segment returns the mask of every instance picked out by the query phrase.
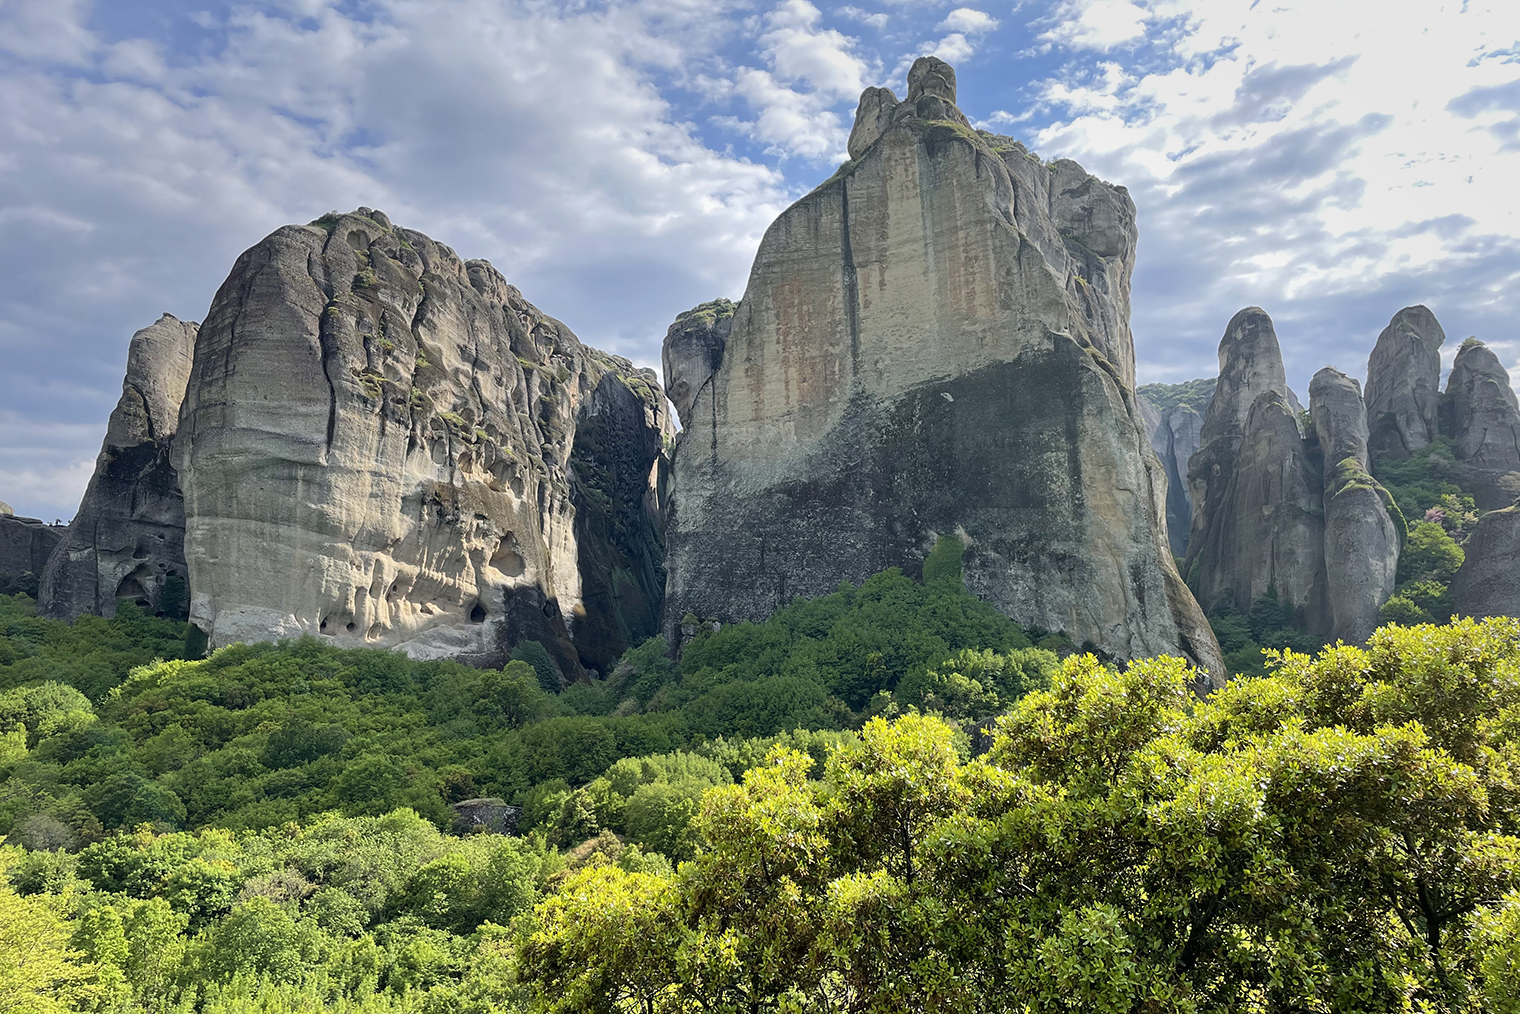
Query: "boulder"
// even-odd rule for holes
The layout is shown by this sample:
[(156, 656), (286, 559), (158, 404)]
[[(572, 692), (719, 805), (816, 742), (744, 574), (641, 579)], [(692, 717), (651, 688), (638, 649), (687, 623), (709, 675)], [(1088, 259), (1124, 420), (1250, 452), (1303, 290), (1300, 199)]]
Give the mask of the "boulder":
[(1472, 490), (1480, 508), (1490, 511), (1508, 506), (1520, 492), (1520, 408), (1508, 374), (1497, 357), (1486, 345), (1472, 337), (1463, 342), (1456, 356), (1446, 389), (1447, 429), (1455, 455), (1462, 461), (1467, 486)]
[[(583, 573), (576, 503), (600, 495), (608, 497), (607, 521), (629, 527), (624, 545), (641, 551), (658, 536), (658, 498), (652, 489), (668, 426), (663, 394), (650, 376), (623, 360), (584, 346), (569, 329), (533, 306), (486, 261), (463, 260), (448, 247), (365, 208), (277, 230), (239, 258), (200, 330), (172, 457), (183, 490), (192, 619), (214, 644), (312, 634), (338, 645), (399, 647), (416, 657), (452, 657), (498, 665), (522, 639), (541, 640), (567, 679), (584, 671), (574, 643), (588, 597), (620, 604), (626, 596), (594, 583), (626, 571), (658, 584), (645, 559), (623, 559), (624, 548), (608, 547), (591, 574)], [(572, 463), (578, 433), (609, 411), (645, 430), (610, 448), (604, 435), (579, 443), (583, 454)], [(647, 600), (612, 625), (638, 638), (653, 632)], [(599, 632), (598, 658), (614, 650)]]
[(1330, 620), (1329, 636), (1351, 643), (1363, 644), (1377, 626), (1378, 610), (1395, 589), (1402, 525), (1394, 520), (1391, 496), (1369, 473), (1366, 413), (1357, 381), (1328, 366), (1316, 374), (1310, 386), (1311, 414), (1323, 462), (1324, 550)]
[(39, 607), (45, 615), (68, 620), (85, 613), (112, 616), (120, 599), (134, 600), (145, 611), (184, 616), (188, 571), (184, 551), (185, 512), (171, 453), (199, 326), (164, 313), (157, 322), (136, 332), (131, 339), (121, 397), (110, 416), (103, 445), (79, 508), (65, 536), (40, 577)]
[(1270, 590), (1295, 609), (1300, 621), (1314, 633), (1326, 628), (1323, 513), (1319, 468), (1310, 460), (1299, 430), (1298, 414), (1290, 404), (1278, 341), (1270, 317), (1258, 307), (1247, 307), (1231, 319), (1219, 346), (1220, 373), (1217, 387), (1201, 429), (1201, 447), (1190, 460), (1189, 475), (1193, 512), (1186, 569), (1190, 586), (1208, 606), (1226, 597), (1243, 611)]
[[(1133, 391), (1134, 352), (1128, 324), (1128, 296), (1136, 233), (1129, 195), (1065, 162), (1046, 168), (1012, 140), (971, 131), (954, 105), (954, 74), (943, 62), (925, 57), (910, 72), (909, 98), (892, 110), (890, 124), (835, 176), (784, 212), (765, 234), (717, 368), (696, 393), (675, 452), (668, 536), (666, 625), (674, 641), (682, 617), (759, 621), (795, 597), (821, 595), (891, 566), (915, 573), (938, 537), (958, 537), (965, 547), (964, 576), (970, 590), (1020, 622), (1063, 631), (1121, 659), (1184, 651), (1216, 678), (1224, 672), (1215, 639), (1172, 564), (1164, 522), (1165, 475), (1151, 450)], [(868, 136), (884, 102), (874, 91), (862, 98), (857, 136)]]
[(1369, 360), (1365, 396), (1369, 433), (1369, 451), (1373, 458), (1387, 457), (1404, 458), (1430, 443), (1439, 435), (1439, 381), (1441, 370), (1440, 348), (1446, 337), (1433, 313), (1421, 304), (1399, 310), (1378, 338)]
[(1479, 618), (1494, 616), (1520, 617), (1520, 503), (1482, 516), (1464, 544), (1465, 558), (1450, 587), (1455, 611), (1458, 615)]

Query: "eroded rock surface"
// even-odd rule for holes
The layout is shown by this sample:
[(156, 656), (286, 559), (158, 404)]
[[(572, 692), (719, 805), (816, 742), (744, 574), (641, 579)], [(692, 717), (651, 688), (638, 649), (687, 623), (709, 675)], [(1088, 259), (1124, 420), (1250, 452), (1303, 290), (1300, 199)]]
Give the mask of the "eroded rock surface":
[(1457, 615), (1481, 618), (1491, 616), (1520, 616), (1520, 504), (1483, 515), (1464, 544), (1465, 560), (1450, 586)]
[(1369, 358), (1365, 400), (1368, 420), (1370, 453), (1374, 457), (1405, 457), (1432, 442), (1439, 434), (1439, 385), (1441, 369), (1440, 348), (1446, 337), (1434, 314), (1421, 304), (1399, 310), (1379, 337)]
[(736, 305), (726, 298), (704, 303), (678, 316), (668, 330), (662, 346), (662, 361), (667, 393), (683, 426), (690, 425), (690, 412), (698, 392), (717, 369), (722, 359)]
[(1312, 632), (1325, 626), (1324, 524), (1319, 469), (1310, 462), (1289, 397), (1278, 340), (1270, 317), (1258, 307), (1247, 307), (1231, 319), (1219, 346), (1220, 376), (1201, 431), (1202, 447), (1192, 457), (1189, 473), (1193, 513), (1187, 560), (1188, 583), (1210, 607), (1224, 595), (1243, 611), (1270, 589), (1294, 608)]
[[(1167, 478), (1166, 520), (1170, 546), (1175, 557), (1185, 556), (1191, 527), (1192, 501), (1187, 479), (1189, 461), (1201, 445), (1201, 431), (1205, 412), (1213, 394), (1214, 382), (1195, 381), (1188, 385), (1147, 385), (1138, 395), (1137, 404), (1152, 446), (1161, 462)], [(1147, 397), (1146, 390), (1168, 402), (1180, 397), (1177, 392), (1186, 391), (1192, 398), (1171, 403), (1155, 404)]]
[(37, 583), (51, 554), (60, 543), (66, 531), (64, 526), (48, 524), (38, 519), (16, 516), (9, 505), (0, 504), (0, 594), (12, 594), (18, 591), (35, 592)]
[(1135, 239), (1134, 208), (1126, 193), (1063, 161), (1046, 168), (1012, 140), (970, 131), (954, 103), (954, 76), (942, 62), (926, 57), (913, 67), (908, 100), (893, 107), (877, 137), (886, 99), (874, 89), (861, 100), (852, 162), (784, 213), (766, 233), (717, 369), (698, 391), (676, 448), (668, 560), (667, 627), (689, 613), (726, 620), (760, 619), (796, 596), (819, 595), (893, 565), (915, 572), (938, 537), (958, 535), (966, 545), (964, 572), (970, 589), (1019, 621), (1060, 630), (1123, 659), (1184, 650), (1217, 676), (1224, 670), (1212, 634), (1174, 567), (1164, 534), (1164, 475), (1149, 446), (1133, 393), (1134, 352), (1127, 319)]
[[(63, 541), (41, 576), (39, 605), (44, 614), (68, 620), (85, 613), (113, 616), (119, 599), (131, 599), (148, 611), (182, 612), (188, 573), (184, 552), (184, 509), (178, 479), (170, 456), (189, 375), (198, 326), (165, 313), (157, 322), (135, 333), (131, 339), (121, 398), (109, 419), (107, 433), (84, 497)], [(166, 597), (171, 581), (178, 584)]]
[(1520, 492), (1520, 408), (1508, 374), (1493, 351), (1473, 337), (1463, 342), (1456, 356), (1446, 389), (1448, 418), (1447, 427), (1455, 454), (1463, 463), (1468, 482), (1480, 507), (1488, 511), (1508, 506)]
[(1390, 512), (1391, 496), (1369, 473), (1366, 412), (1357, 381), (1328, 366), (1316, 374), (1310, 386), (1311, 414), (1323, 460), (1324, 548), (1330, 622), (1329, 636), (1351, 643), (1364, 643), (1377, 626), (1378, 610), (1394, 591), (1400, 547), (1400, 529)]
[[(665, 422), (662, 392), (627, 362), (583, 346), (569, 329), (533, 306), (486, 261), (463, 261), (453, 250), (368, 209), (280, 229), (240, 257), (201, 328), (173, 455), (184, 493), (192, 620), (208, 631), (213, 644), (312, 633), (342, 644), (404, 647), (410, 654), (498, 662), (518, 639), (541, 639), (567, 678), (582, 671), (571, 641), (590, 594), (619, 602), (616, 592), (590, 588), (580, 562), (573, 453), (578, 428), (624, 395), (592, 396), (612, 376), (644, 409), (626, 413), (651, 431), (637, 453), (659, 457)], [(608, 470), (616, 500), (647, 502), (655, 461), (619, 461)], [(613, 512), (633, 528), (658, 524), (651, 515)]]

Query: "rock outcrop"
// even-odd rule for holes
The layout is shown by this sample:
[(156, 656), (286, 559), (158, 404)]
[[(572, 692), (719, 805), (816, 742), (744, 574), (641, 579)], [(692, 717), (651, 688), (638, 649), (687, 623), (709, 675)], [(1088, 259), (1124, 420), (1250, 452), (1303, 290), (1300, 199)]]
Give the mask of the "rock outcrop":
[(1520, 616), (1520, 504), (1483, 515), (1464, 544), (1465, 560), (1450, 585), (1455, 614), (1479, 618), (1491, 616)]
[(1486, 345), (1472, 337), (1461, 343), (1447, 384), (1444, 427), (1451, 440), (1453, 451), (1462, 462), (1468, 485), (1482, 510), (1495, 510), (1508, 506), (1520, 492), (1520, 407), (1508, 374), (1497, 357)]
[(1202, 447), (1192, 456), (1188, 479), (1194, 503), (1186, 569), (1190, 586), (1210, 608), (1224, 596), (1242, 611), (1271, 589), (1315, 633), (1326, 627), (1323, 512), (1319, 467), (1309, 459), (1289, 397), (1278, 340), (1270, 317), (1258, 307), (1247, 307), (1230, 320), (1219, 347), (1220, 378), (1201, 431)]
[(1135, 241), (1134, 208), (1127, 194), (1064, 160), (1047, 167), (1010, 139), (971, 131), (956, 106), (953, 70), (926, 57), (913, 65), (907, 102), (877, 88), (862, 96), (848, 164), (781, 215), (766, 233), (716, 368), (695, 390), (676, 449), (669, 537), (666, 624), (673, 635), (683, 616), (757, 621), (796, 596), (819, 595), (893, 565), (915, 572), (938, 537), (961, 538), (967, 587), (1018, 621), (1062, 630), (1121, 659), (1184, 650), (1217, 677), (1224, 671), (1216, 642), (1171, 561), (1164, 520), (1165, 476), (1149, 446), (1133, 393), (1134, 353), (1127, 318)]
[(674, 406), (682, 427), (691, 425), (690, 414), (698, 392), (713, 375), (722, 359), (736, 306), (729, 299), (719, 299), (702, 304), (680, 315), (668, 330), (662, 346), (662, 362), (666, 384), (666, 393)]
[(0, 503), (0, 594), (10, 595), (20, 591), (36, 595), (38, 581), (50, 556), (61, 541), (66, 531), (64, 526), (48, 524), (38, 519), (16, 516), (9, 505)]
[(1151, 384), (1140, 389), (1137, 404), (1152, 446), (1161, 462), (1167, 478), (1166, 522), (1172, 553), (1178, 557), (1185, 557), (1191, 524), (1192, 501), (1187, 479), (1189, 461), (1201, 445), (1201, 432), (1204, 416), (1214, 391), (1214, 380), (1206, 380), (1180, 385)]
[(1323, 463), (1324, 565), (1330, 621), (1329, 636), (1351, 643), (1364, 643), (1377, 626), (1378, 610), (1395, 589), (1402, 524), (1390, 513), (1392, 498), (1369, 474), (1367, 417), (1358, 382), (1329, 367), (1317, 372), (1310, 386), (1311, 415)]
[(184, 552), (184, 507), (170, 452), (189, 375), (198, 326), (165, 313), (157, 322), (136, 332), (131, 339), (122, 395), (112, 413), (92, 478), (65, 537), (40, 577), (39, 607), (47, 615), (68, 620), (85, 613), (112, 616), (120, 599), (132, 599), (146, 610), (182, 615), (188, 573)]
[[(521, 639), (542, 640), (567, 678), (582, 672), (573, 639), (589, 599), (621, 610), (609, 629), (640, 637), (654, 631), (660, 575), (650, 547), (659, 543), (658, 461), (669, 426), (662, 392), (630, 363), (583, 346), (567, 327), (535, 308), (487, 262), (462, 260), (448, 247), (363, 209), (279, 229), (239, 258), (200, 330), (171, 457), (183, 494), (192, 619), (215, 644), (314, 633), (341, 645), (395, 646), (421, 657), (451, 656), (496, 664)], [(604, 523), (625, 529), (623, 542), (584, 553), (576, 503), (605, 495)], [(593, 637), (598, 661), (621, 649), (605, 627)], [(610, 414), (638, 431), (609, 441), (604, 422)]]
[(1368, 362), (1368, 376), (1365, 392), (1371, 457), (1405, 458), (1439, 436), (1439, 385), (1441, 369), (1440, 348), (1446, 336), (1431, 310), (1420, 304), (1399, 310), (1378, 338)]

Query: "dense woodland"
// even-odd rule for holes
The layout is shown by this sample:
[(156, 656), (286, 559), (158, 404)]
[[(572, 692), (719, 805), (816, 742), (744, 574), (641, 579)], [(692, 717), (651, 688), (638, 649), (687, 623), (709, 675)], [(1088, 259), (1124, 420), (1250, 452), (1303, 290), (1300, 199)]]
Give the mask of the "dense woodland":
[[(1265, 670), (1197, 703), (1186, 663), (1170, 658), (1116, 667), (1049, 632), (1024, 630), (964, 592), (954, 543), (941, 543), (917, 582), (894, 571), (783, 610), (764, 624), (717, 627), (690, 616), (679, 662), (658, 639), (631, 650), (607, 679), (564, 687), (542, 647), (528, 644), (499, 672), (305, 641), (229, 647), (195, 660), (184, 622), (133, 609), (67, 624), (38, 618), (25, 594), (0, 600), (0, 1011), (862, 1011), (1520, 1010), (1520, 621), (1385, 628), (1368, 647), (1269, 655)], [(450, 804), (487, 795), (522, 807), (518, 836), (466, 832)], [(1258, 602), (1238, 623), (1269, 641), (1293, 622)], [(999, 715), (988, 753), (973, 752), (974, 722)]]

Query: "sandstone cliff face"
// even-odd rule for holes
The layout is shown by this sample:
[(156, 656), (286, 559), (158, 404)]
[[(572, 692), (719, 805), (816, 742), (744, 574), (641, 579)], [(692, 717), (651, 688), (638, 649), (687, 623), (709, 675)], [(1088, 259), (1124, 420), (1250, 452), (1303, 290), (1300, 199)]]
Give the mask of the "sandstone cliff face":
[(877, 88), (863, 96), (847, 166), (781, 216), (766, 233), (716, 369), (696, 390), (675, 455), (667, 566), (667, 628), (689, 613), (728, 620), (759, 619), (796, 596), (818, 595), (892, 565), (915, 571), (938, 536), (958, 534), (966, 543), (964, 573), (970, 589), (1020, 621), (1066, 631), (1123, 659), (1185, 649), (1217, 675), (1223, 670), (1212, 634), (1176, 573), (1165, 541), (1163, 472), (1149, 448), (1132, 392), (1134, 354), (1128, 324), (1128, 288), (1135, 244), (1134, 209), (1126, 194), (1063, 162), (1047, 169), (1011, 140), (972, 133), (954, 104), (954, 72), (927, 57), (914, 65), (907, 102)]
[(1319, 470), (1309, 459), (1289, 397), (1278, 341), (1270, 317), (1258, 307), (1239, 311), (1228, 325), (1219, 348), (1220, 370), (1218, 385), (1201, 430), (1202, 447), (1193, 455), (1188, 472), (1194, 508), (1186, 562), (1189, 583), (1206, 605), (1228, 595), (1242, 611), (1270, 589), (1294, 607), (1315, 633), (1325, 626), (1324, 522)]
[(666, 392), (674, 406), (682, 426), (691, 425), (690, 413), (698, 392), (713, 375), (722, 359), (728, 335), (732, 326), (735, 306), (729, 299), (717, 299), (700, 305), (680, 315), (669, 329), (662, 345), (662, 364), (666, 381)]
[(1480, 507), (1490, 511), (1508, 506), (1520, 492), (1520, 406), (1506, 370), (1492, 351), (1472, 337), (1463, 343), (1456, 356), (1446, 390), (1446, 432), (1451, 436), (1454, 453), (1462, 460), (1470, 487)]
[(1317, 372), (1310, 386), (1311, 413), (1323, 462), (1324, 550), (1331, 638), (1362, 644), (1376, 628), (1378, 611), (1395, 589), (1401, 534), (1389, 510), (1390, 496), (1369, 474), (1366, 413), (1358, 383), (1331, 367)]
[(1368, 420), (1370, 453), (1374, 457), (1405, 457), (1430, 443), (1439, 433), (1439, 382), (1441, 370), (1440, 348), (1446, 336), (1431, 310), (1419, 305), (1400, 309), (1380, 335), (1369, 359), (1365, 398)]
[(150, 611), (163, 607), (176, 611), (180, 604), (165, 602), (164, 591), (171, 578), (180, 581), (180, 598), (188, 572), (184, 552), (184, 508), (170, 452), (189, 375), (198, 325), (164, 314), (156, 323), (135, 333), (130, 343), (122, 396), (112, 414), (94, 473), (65, 538), (40, 577), (39, 606), (44, 614), (68, 620), (85, 613), (112, 616), (119, 599), (132, 599)]
[(1450, 586), (1457, 615), (1481, 618), (1491, 616), (1520, 616), (1520, 504), (1486, 514), (1480, 519), (1464, 545), (1465, 560)]
[[(240, 257), (201, 328), (172, 457), (183, 490), (192, 620), (210, 633), (212, 644), (312, 633), (342, 644), (401, 647), (414, 655), (498, 661), (518, 639), (541, 639), (568, 677), (581, 671), (570, 637), (581, 622), (587, 597), (622, 602), (619, 592), (593, 585), (610, 571), (604, 558), (589, 578), (582, 571), (575, 502), (582, 477), (570, 459), (579, 429), (613, 412), (648, 431), (611, 450), (616, 462), (587, 486), (638, 508), (612, 510), (640, 552), (658, 535), (656, 465), (667, 423), (662, 392), (627, 362), (587, 348), (563, 325), (536, 309), (486, 261), (467, 261), (420, 233), (395, 227), (379, 212), (360, 210), (278, 230)], [(610, 547), (611, 571), (625, 566), (641, 588), (660, 583), (647, 557), (625, 560), (622, 548)], [(647, 625), (648, 602), (634, 605), (630, 629)], [(607, 463), (588, 449), (583, 470)], [(603, 658), (617, 646), (603, 642), (592, 654)]]

